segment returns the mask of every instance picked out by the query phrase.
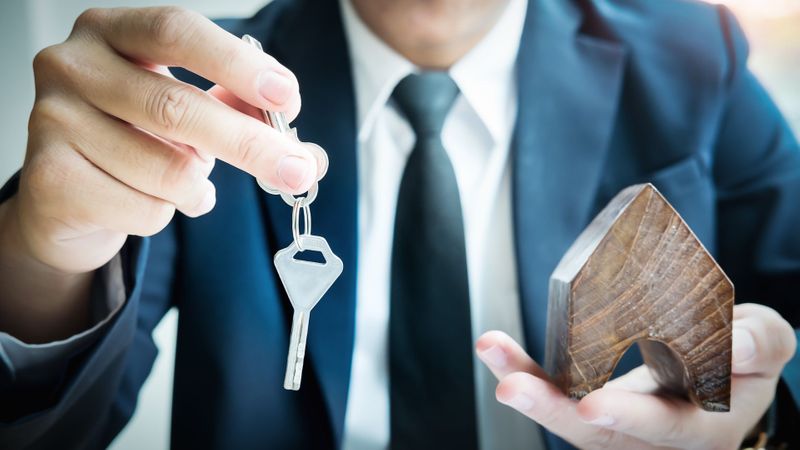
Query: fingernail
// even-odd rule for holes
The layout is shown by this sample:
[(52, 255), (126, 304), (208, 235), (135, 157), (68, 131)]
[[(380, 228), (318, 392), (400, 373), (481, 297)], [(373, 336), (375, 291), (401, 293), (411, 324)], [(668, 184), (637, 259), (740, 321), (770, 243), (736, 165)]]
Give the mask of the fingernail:
[(733, 360), (735, 364), (742, 364), (747, 362), (753, 358), (756, 352), (755, 343), (751, 333), (747, 329), (739, 327), (735, 327), (732, 332), (732, 344)]
[(305, 181), (311, 169), (311, 165), (309, 161), (301, 157), (293, 155), (286, 155), (280, 161), (278, 167), (278, 176), (287, 186), (293, 190), (299, 189)]
[(586, 422), (586, 423), (602, 427), (607, 427), (613, 425), (615, 421), (611, 416), (606, 415), (602, 415), (594, 419)]
[(492, 346), (483, 351), (479, 352), (479, 355), (484, 362), (491, 366), (495, 368), (504, 368), (507, 364), (508, 360), (507, 356), (503, 350), (497, 345), (492, 345)]
[(259, 77), (259, 92), (263, 98), (275, 104), (282, 104), (288, 101), (292, 93), (293, 88), (293, 84), (291, 80), (285, 76), (270, 70), (261, 73)]
[(505, 404), (521, 412), (525, 412), (529, 411), (533, 408), (534, 404), (534, 400), (528, 394), (522, 393), (518, 393)]
[(207, 213), (211, 211), (215, 205), (216, 199), (215, 190), (213, 189), (208, 190), (196, 209), (198, 215), (202, 215)]

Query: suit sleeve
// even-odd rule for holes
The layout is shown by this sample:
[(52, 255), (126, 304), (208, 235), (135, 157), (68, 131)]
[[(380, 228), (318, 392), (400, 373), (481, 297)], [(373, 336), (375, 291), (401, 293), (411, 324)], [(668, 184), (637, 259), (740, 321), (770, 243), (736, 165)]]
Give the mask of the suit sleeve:
[[(6, 352), (0, 353), (0, 449), (82, 449), (105, 448), (125, 425), (132, 414), (140, 388), (150, 371), (158, 351), (151, 337), (153, 329), (171, 306), (171, 295), (176, 249), (175, 226), (171, 225), (153, 238), (130, 237), (110, 267), (101, 270), (96, 278), (93, 303), (118, 305), (92, 329), (59, 343), (46, 344), (41, 348), (17, 346), (13, 358)], [(16, 193), (17, 175), (0, 191), (0, 203)], [(121, 296), (117, 301), (108, 296)]]
[(0, 384), (0, 395), (4, 400), (0, 405), (0, 418), (7, 420), (22, 416), (36, 411), (48, 403), (75, 355), (80, 355), (100, 339), (119, 313), (125, 303), (125, 298), (120, 255), (117, 255), (107, 264), (95, 272), (92, 282), (90, 304), (93, 318), (91, 326), (85, 330), (62, 340), (38, 344), (26, 343), (5, 332), (0, 332), (0, 360), (2, 364), (3, 380)]
[[(769, 96), (746, 66), (748, 47), (743, 33), (728, 9), (720, 8), (722, 27), (727, 42), (730, 67), (725, 104), (715, 149), (714, 175), (718, 190), (719, 262), (734, 282), (738, 302), (759, 302), (774, 308), (798, 331), (800, 324), (800, 147), (790, 128)], [(777, 395), (778, 425), (797, 420), (797, 406), (800, 402), (800, 358), (796, 354), (784, 371)]]

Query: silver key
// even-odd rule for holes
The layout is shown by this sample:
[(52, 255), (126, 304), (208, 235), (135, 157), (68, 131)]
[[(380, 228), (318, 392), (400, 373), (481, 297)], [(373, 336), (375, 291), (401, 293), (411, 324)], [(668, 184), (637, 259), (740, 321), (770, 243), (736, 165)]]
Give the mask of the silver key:
[[(343, 271), (343, 263), (332, 251), (324, 238), (310, 234), (310, 218), (308, 206), (303, 204), (303, 199), (298, 199), (295, 204), (293, 214), (293, 226), (294, 242), (287, 247), (277, 252), (274, 257), (274, 264), (294, 310), (288, 351), (284, 388), (288, 390), (299, 390), (305, 355), (306, 341), (311, 311)], [(296, 259), (295, 254), (307, 250), (321, 252), (326, 262), (321, 263)], [(304, 234), (299, 234), (299, 209), (304, 209), (306, 229)]]
[[(343, 263), (331, 250), (326, 240), (319, 236), (311, 235), (311, 225), (310, 204), (315, 200), (318, 190), (318, 183), (314, 183), (305, 197), (294, 197), (273, 188), (261, 180), (257, 180), (260, 187), (271, 194), (280, 195), (287, 204), (293, 207), (292, 222), (293, 243), (276, 253), (274, 257), (274, 264), (294, 310), (290, 338), (284, 389), (299, 391), (305, 355), (306, 341), (311, 311), (343, 271)], [(297, 140), (296, 128), (291, 128), (283, 113), (265, 110), (261, 110), (265, 122), (280, 132), (291, 136)], [(321, 252), (326, 263), (319, 263), (295, 259), (295, 255), (306, 250)], [(244, 35), (242, 39), (259, 50), (263, 51), (261, 43), (250, 35)], [(299, 218), (301, 210), (304, 216), (305, 231), (300, 233)], [(325, 158), (322, 167), (327, 168), (327, 155), (321, 148), (318, 157)]]
[[(266, 110), (261, 110), (263, 115), (263, 119), (271, 126), (282, 133), (292, 133), (296, 135), (296, 130), (290, 127), (288, 122), (283, 112), (274, 112)], [(260, 51), (263, 51), (263, 47), (259, 41), (250, 35), (244, 34), (241, 39), (246, 43), (254, 47)]]
[[(262, 119), (269, 125), (281, 133), (291, 135), (295, 140), (299, 140), (296, 128), (290, 127), (289, 122), (286, 118), (284, 113), (279, 111), (270, 111), (265, 109), (261, 109)], [(293, 203), (293, 197), (280, 191), (271, 186), (265, 180), (257, 179), (258, 185), (265, 191), (274, 195), (281, 195), (285, 202), (291, 206)], [(241, 39), (246, 43), (256, 48), (263, 52), (263, 47), (259, 41), (250, 35), (245, 34)], [(310, 190), (308, 194), (308, 204), (310, 204), (316, 196), (318, 186), (316, 182)], [(325, 159), (322, 166), (326, 171), (328, 166), (327, 153), (322, 151), (317, 156)], [(325, 174), (323, 173), (320, 178)]]

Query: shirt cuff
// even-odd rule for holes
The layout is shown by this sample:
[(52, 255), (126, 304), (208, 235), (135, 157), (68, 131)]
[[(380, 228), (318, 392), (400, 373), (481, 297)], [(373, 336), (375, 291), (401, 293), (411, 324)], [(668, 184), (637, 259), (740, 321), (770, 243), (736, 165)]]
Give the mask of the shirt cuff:
[(126, 293), (120, 256), (118, 253), (111, 261), (96, 271), (91, 287), (90, 310), (92, 326), (86, 330), (62, 340), (38, 344), (26, 343), (7, 333), (0, 331), (0, 364), (5, 365), (11, 384), (31, 387), (57, 383), (70, 360), (81, 353), (98, 340), (108, 325), (120, 311), (126, 300)]

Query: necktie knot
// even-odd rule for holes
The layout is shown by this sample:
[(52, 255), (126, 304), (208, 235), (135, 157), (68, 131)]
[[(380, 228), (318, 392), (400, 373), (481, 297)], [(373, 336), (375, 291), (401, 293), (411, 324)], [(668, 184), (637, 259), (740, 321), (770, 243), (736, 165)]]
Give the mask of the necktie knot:
[(459, 91), (457, 86), (447, 73), (442, 71), (431, 71), (418, 74), (411, 74), (400, 80), (393, 93), (393, 98), (401, 112), (406, 117), (418, 138), (427, 137), (432, 135), (439, 136), (443, 127), (445, 119), (457, 96)]

